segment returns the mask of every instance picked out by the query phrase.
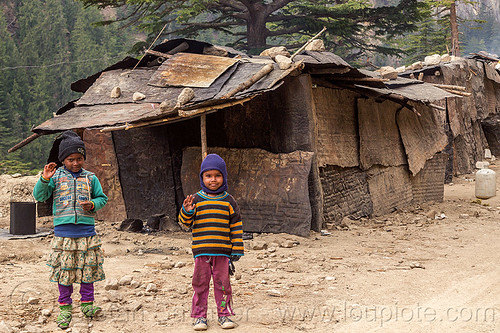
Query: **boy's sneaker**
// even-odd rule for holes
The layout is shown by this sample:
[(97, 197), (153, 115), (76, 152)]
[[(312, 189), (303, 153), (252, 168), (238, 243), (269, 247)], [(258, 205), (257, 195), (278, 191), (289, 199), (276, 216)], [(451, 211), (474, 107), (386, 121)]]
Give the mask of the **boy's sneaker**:
[(218, 322), (220, 326), (224, 329), (231, 329), (236, 327), (237, 326), (235, 322), (234, 322), (226, 316), (221, 316), (218, 318)]
[(208, 326), (207, 325), (207, 319), (204, 317), (199, 317), (198, 319), (197, 317), (193, 323), (193, 327), (195, 331), (200, 331), (207, 330)]

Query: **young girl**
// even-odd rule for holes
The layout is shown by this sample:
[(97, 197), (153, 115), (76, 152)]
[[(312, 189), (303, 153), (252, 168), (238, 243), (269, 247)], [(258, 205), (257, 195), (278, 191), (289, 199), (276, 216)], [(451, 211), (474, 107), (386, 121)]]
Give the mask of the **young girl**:
[(185, 199), (179, 215), (180, 222), (192, 229), (192, 248), (195, 264), (192, 282), (194, 292), (191, 316), (196, 319), (193, 324), (195, 330), (207, 330), (207, 307), (210, 281), (213, 276), (214, 288), (214, 294), (217, 307), (219, 325), (226, 330), (237, 326), (228, 316), (234, 315), (232, 308), (232, 293), (229, 275), (229, 260), (237, 261), (244, 253), (242, 238), (243, 228), (239, 208), (234, 198), (226, 192), (227, 188), (227, 176), (226, 165), (223, 159), (215, 154), (210, 154), (202, 161), (200, 175), (200, 183), (202, 190), (193, 195), (188, 195)]
[(36, 200), (45, 201), (53, 194), (54, 236), (52, 243), (52, 251), (48, 263), (52, 270), (50, 281), (58, 283), (60, 313), (56, 320), (59, 327), (64, 329), (69, 327), (72, 317), (72, 301), (73, 283), (80, 283), (81, 302), (80, 307), (85, 316), (91, 318), (99, 313), (101, 309), (93, 304), (94, 298), (94, 282), (103, 280), (105, 276), (102, 268), (103, 260), (103, 254), (101, 248), (101, 242), (95, 231), (94, 218), (95, 212), (107, 203), (107, 197), (103, 192), (100, 183), (95, 174), (82, 168), (86, 155), (85, 144), (76, 133), (71, 131), (65, 131), (61, 137), (58, 158), (63, 163), (63, 167), (57, 168), (54, 162), (45, 165), (41, 176), (34, 188), (33, 194)]

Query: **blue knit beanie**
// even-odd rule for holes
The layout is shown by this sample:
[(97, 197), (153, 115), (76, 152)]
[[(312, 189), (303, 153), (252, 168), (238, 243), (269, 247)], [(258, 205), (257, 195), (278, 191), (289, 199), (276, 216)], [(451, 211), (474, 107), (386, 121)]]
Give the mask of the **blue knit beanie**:
[[(225, 161), (217, 154), (208, 154), (206, 158), (202, 161), (200, 172), (200, 184), (202, 188), (205, 193), (216, 194), (221, 193), (227, 190), (227, 173)], [(217, 170), (221, 172), (223, 177), (223, 184), (219, 188), (215, 190), (211, 190), (206, 187), (203, 182), (203, 173), (210, 170)]]

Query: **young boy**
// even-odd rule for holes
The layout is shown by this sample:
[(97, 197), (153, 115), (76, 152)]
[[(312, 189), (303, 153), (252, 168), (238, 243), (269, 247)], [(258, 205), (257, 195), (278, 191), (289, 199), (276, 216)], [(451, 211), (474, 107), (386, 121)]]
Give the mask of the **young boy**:
[(234, 198), (227, 192), (227, 176), (226, 165), (223, 159), (217, 154), (210, 154), (202, 161), (200, 173), (200, 183), (202, 190), (193, 195), (188, 195), (185, 199), (179, 215), (180, 222), (192, 229), (192, 248), (195, 264), (192, 282), (194, 292), (191, 315), (195, 320), (193, 324), (196, 331), (207, 330), (207, 307), (210, 281), (213, 276), (214, 288), (214, 294), (217, 308), (219, 325), (224, 329), (230, 329), (237, 326), (228, 316), (234, 315), (232, 308), (232, 292), (229, 275), (229, 261), (237, 261), (244, 253), (242, 237), (243, 229), (239, 208)]
[(100, 183), (94, 174), (82, 168), (86, 155), (85, 144), (74, 131), (65, 131), (61, 136), (58, 158), (63, 163), (63, 167), (57, 168), (54, 162), (45, 165), (41, 176), (34, 188), (33, 194), (36, 200), (45, 201), (53, 194), (54, 238), (52, 242), (52, 252), (47, 264), (52, 268), (50, 281), (58, 283), (60, 313), (56, 320), (59, 327), (64, 329), (68, 328), (72, 319), (72, 303), (73, 283), (80, 284), (81, 303), (80, 307), (85, 317), (91, 318), (101, 312), (101, 308), (94, 305), (94, 282), (104, 280), (103, 261), (100, 237), (96, 235), (94, 218), (95, 212), (107, 203), (107, 196), (103, 193)]

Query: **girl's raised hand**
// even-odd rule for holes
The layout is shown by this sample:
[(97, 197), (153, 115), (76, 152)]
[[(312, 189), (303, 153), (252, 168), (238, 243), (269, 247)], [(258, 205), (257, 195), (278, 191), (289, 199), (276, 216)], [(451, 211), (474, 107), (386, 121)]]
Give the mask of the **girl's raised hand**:
[(42, 174), (42, 176), (47, 179), (50, 179), (55, 173), (57, 165), (55, 162), (52, 162), (45, 165)]
[(188, 195), (183, 202), (184, 209), (187, 211), (190, 211), (194, 209), (195, 207), (195, 205), (193, 203), (194, 199), (194, 195)]

